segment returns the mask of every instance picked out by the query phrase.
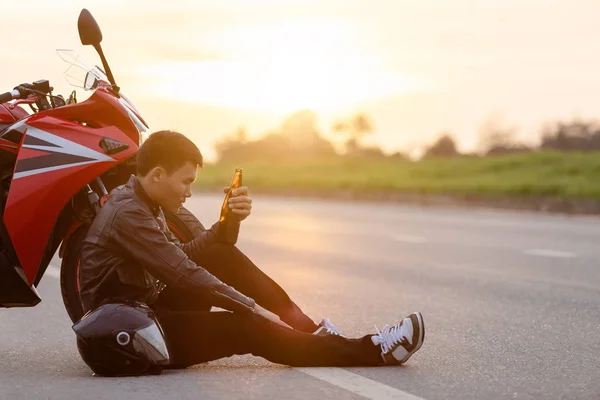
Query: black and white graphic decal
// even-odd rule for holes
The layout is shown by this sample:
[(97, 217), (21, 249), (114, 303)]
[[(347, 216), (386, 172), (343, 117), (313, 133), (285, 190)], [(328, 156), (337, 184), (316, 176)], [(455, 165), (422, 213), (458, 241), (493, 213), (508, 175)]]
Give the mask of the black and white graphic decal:
[(115, 161), (113, 158), (84, 146), (74, 142), (40, 129), (23, 124), (20, 129), (25, 135), (22, 147), (28, 149), (48, 153), (43, 155), (30, 158), (20, 159), (17, 164), (13, 178), (16, 179), (66, 168), (101, 162), (108, 162)]

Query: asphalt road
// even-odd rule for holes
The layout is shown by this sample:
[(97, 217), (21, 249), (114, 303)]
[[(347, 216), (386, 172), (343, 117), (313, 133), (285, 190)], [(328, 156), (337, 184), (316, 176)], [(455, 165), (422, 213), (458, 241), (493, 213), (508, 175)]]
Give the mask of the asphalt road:
[[(252, 356), (234, 357), (153, 377), (129, 378), (95, 378), (79, 358), (67, 314), (63, 309), (57, 276), (59, 262), (57, 258), (39, 288), (44, 301), (33, 309), (0, 309), (0, 399), (167, 399), (390, 399), (600, 399), (600, 273), (600, 223), (598, 219), (458, 209), (425, 208), (380, 204), (357, 204), (326, 201), (256, 198), (252, 217), (244, 222), (239, 246), (266, 272), (276, 279), (314, 320), (327, 316), (348, 336), (372, 333), (374, 325), (392, 324), (416, 309), (423, 313), (427, 333), (423, 347), (404, 367), (328, 369), (297, 369), (276, 365)], [(222, 196), (199, 194), (185, 204), (208, 225), (217, 218)]]

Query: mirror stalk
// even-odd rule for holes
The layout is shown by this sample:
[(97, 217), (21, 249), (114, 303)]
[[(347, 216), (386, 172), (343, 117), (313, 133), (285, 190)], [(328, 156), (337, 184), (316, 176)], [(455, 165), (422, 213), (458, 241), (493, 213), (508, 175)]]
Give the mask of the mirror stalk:
[(115, 80), (109, 65), (104, 55), (102, 48), (100, 44), (96, 44), (98, 45), (93, 45), (100, 57), (104, 68), (108, 78), (110, 82), (113, 87), (113, 91), (117, 94), (119, 93), (120, 89)]

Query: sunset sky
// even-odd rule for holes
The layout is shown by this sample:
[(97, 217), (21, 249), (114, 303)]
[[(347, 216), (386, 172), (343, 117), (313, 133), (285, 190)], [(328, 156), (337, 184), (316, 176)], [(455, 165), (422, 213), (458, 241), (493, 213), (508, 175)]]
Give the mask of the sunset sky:
[(600, 116), (600, 24), (596, 23), (600, 10), (599, 1), (519, 0), (424, 0), (316, 1), (308, 0), (84, 1), (4, 1), (0, 20), (5, 32), (0, 43), (0, 91), (10, 90), (18, 83), (49, 78), (59, 93), (67, 94), (71, 89), (61, 75), (67, 66), (54, 54), (57, 48), (73, 48), (95, 63), (101, 64), (93, 49), (80, 46), (76, 23), (82, 6), (91, 10), (104, 32), (103, 46), (119, 85), (141, 110), (153, 129), (176, 128), (197, 142), (209, 160), (214, 156), (212, 145), (220, 136), (245, 125), (252, 137), (279, 126), (285, 116), (299, 109), (314, 109), (327, 137), (334, 120), (362, 110), (371, 116), (377, 131), (369, 141), (380, 145), (387, 151), (412, 149), (432, 141), (441, 131), (453, 131), (463, 149), (470, 149), (477, 144), (479, 127), (492, 117), (500, 124), (519, 126), (519, 139), (536, 141), (542, 122), (578, 117), (593, 118)]

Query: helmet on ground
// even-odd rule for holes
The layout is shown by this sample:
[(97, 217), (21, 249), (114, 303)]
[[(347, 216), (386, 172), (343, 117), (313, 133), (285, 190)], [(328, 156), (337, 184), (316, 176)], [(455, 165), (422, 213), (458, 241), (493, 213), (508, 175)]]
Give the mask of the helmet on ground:
[(96, 374), (104, 376), (131, 376), (160, 373), (163, 365), (169, 364), (169, 356), (163, 332), (151, 308), (142, 303), (123, 304), (119, 303), (109, 303), (101, 306), (85, 315), (73, 326), (77, 339), (77, 346), (80, 354), (84, 361)]

